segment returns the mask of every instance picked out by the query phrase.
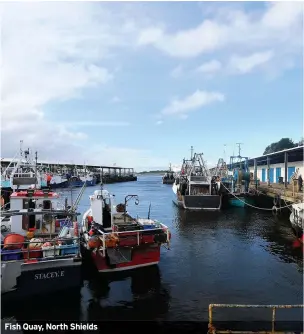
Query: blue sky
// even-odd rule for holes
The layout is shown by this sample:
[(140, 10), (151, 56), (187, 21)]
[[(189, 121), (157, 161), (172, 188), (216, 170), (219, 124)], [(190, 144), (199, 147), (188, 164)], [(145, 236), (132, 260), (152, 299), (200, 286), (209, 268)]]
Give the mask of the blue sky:
[(302, 4), (282, 2), (270, 3), (181, 2), (175, 3), (84, 3), (24, 3), (4, 5), (3, 36), (2, 54), (3, 58), (2, 157), (11, 157), (18, 148), (19, 139), (23, 139), (25, 145), (38, 150), (40, 159), (56, 162), (67, 162), (134, 167), (138, 170), (165, 168), (169, 163), (178, 164), (190, 154), (190, 145), (197, 152), (203, 152), (208, 163), (212, 165), (222, 156), (226, 143), (226, 157), (236, 152), (236, 143), (241, 142), (244, 155), (252, 157), (261, 155), (267, 145), (285, 136), (299, 141), (303, 133), (302, 76)]

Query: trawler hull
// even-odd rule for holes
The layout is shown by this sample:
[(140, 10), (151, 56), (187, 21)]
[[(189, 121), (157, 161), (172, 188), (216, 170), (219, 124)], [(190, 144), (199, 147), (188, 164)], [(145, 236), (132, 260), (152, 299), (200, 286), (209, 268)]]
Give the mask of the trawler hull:
[(196, 195), (186, 195), (181, 198), (177, 198), (174, 202), (177, 206), (183, 209), (196, 211), (197, 210), (207, 210), (212, 211), (219, 210), (221, 209), (222, 201), (222, 197), (219, 195), (204, 195), (200, 196)]
[[(68, 258), (70, 259), (47, 260), (45, 261), (29, 260), (33, 262), (26, 263), (14, 262), (2, 263), (2, 284), (1, 299), (7, 301), (16, 298), (21, 298), (50, 293), (78, 288), (82, 287), (82, 277), (81, 258)], [(19, 276), (15, 279), (15, 275), (19, 270), (20, 272)], [(14, 280), (16, 284), (14, 285)]]
[[(106, 257), (103, 257), (101, 252), (91, 252), (93, 261), (97, 269), (100, 273), (107, 273), (119, 271), (123, 271), (130, 270), (142, 267), (150, 266), (159, 264), (160, 258), (160, 245), (146, 245), (148, 246), (136, 247), (127, 249), (123, 248), (110, 250), (119, 254), (110, 254), (107, 252)], [(122, 257), (122, 259), (118, 258), (118, 255)]]
[(175, 180), (173, 179), (163, 179), (162, 183), (165, 184), (170, 184), (170, 185), (174, 184)]

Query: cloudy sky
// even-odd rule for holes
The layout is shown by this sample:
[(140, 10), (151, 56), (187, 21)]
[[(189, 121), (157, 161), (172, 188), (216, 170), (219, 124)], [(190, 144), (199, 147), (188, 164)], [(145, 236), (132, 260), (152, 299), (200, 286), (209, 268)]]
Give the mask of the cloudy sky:
[(11, 158), (19, 146), (19, 140), (23, 139), (24, 145), (39, 150), (39, 159), (57, 162), (115, 165), (140, 169), (165, 168), (170, 162), (177, 164), (190, 154), (191, 144), (197, 152), (204, 152), (206, 160), (213, 165), (223, 153), (225, 143), (227, 156), (237, 152), (235, 143), (242, 142), (244, 155), (252, 157), (261, 155), (268, 144), (285, 136), (299, 141), (303, 133), (302, 76), (303, 5), (299, 3), (280, 2), (272, 3), (236, 3), (213, 2), (139, 3), (58, 2), (54, 3), (19, 3), (1, 4), (2, 63), (1, 78), (1, 158)]

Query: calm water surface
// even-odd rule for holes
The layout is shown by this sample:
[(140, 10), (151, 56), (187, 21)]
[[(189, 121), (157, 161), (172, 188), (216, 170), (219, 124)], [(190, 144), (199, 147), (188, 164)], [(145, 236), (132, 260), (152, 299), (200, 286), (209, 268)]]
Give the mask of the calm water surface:
[[(18, 320), (99, 320), (103, 319), (170, 320), (208, 320), (208, 304), (213, 303), (267, 304), (301, 304), (303, 300), (303, 270), (302, 251), (293, 247), (294, 238), (288, 221), (279, 221), (269, 212), (239, 208), (231, 209), (218, 213), (200, 213), (180, 211), (172, 202), (173, 193), (170, 185), (162, 185), (160, 176), (142, 176), (135, 182), (107, 185), (107, 189), (116, 195), (116, 202), (122, 202), (126, 194), (139, 194), (140, 204), (136, 207), (131, 201), (127, 209), (133, 214), (146, 218), (151, 201), (151, 217), (160, 220), (171, 228), (172, 240), (170, 251), (163, 249), (161, 261), (158, 267), (144, 268), (124, 275), (108, 276), (87, 276), (80, 293), (72, 296), (55, 296), (36, 304), (29, 309), (21, 305), (5, 306), (2, 310), (2, 318), (12, 317)], [(271, 312), (259, 311), (227, 311), (216, 311), (215, 316), (217, 320), (269, 320)], [(301, 320), (302, 311), (288, 310), (277, 314), (280, 320)], [(98, 187), (86, 189), (79, 208), (80, 212), (84, 212), (89, 206), (88, 196)], [(74, 199), (79, 189), (74, 191)]]

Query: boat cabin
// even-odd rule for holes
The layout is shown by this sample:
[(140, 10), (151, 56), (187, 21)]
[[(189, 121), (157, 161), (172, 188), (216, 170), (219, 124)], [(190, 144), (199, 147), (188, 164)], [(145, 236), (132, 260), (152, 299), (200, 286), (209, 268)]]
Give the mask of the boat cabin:
[[(23, 212), (32, 211), (36, 212), (50, 210), (57, 210), (59, 206), (60, 198), (59, 194), (50, 191), (46, 189), (44, 190), (29, 189), (24, 191), (13, 192), (10, 197), (10, 207), (11, 211), (16, 211)], [(52, 215), (40, 212), (42, 214), (26, 215), (13, 215), (10, 219), (10, 228), (12, 232), (24, 235), (31, 229), (35, 229), (36, 233), (55, 233), (55, 222)]]
[(88, 216), (87, 224), (86, 229), (89, 230), (90, 228), (90, 224), (94, 218), (94, 222), (100, 225), (106, 231), (112, 231), (112, 205), (113, 205), (111, 196), (109, 192), (105, 190), (95, 190), (93, 195), (89, 196), (91, 207), (91, 215), (93, 216)]

